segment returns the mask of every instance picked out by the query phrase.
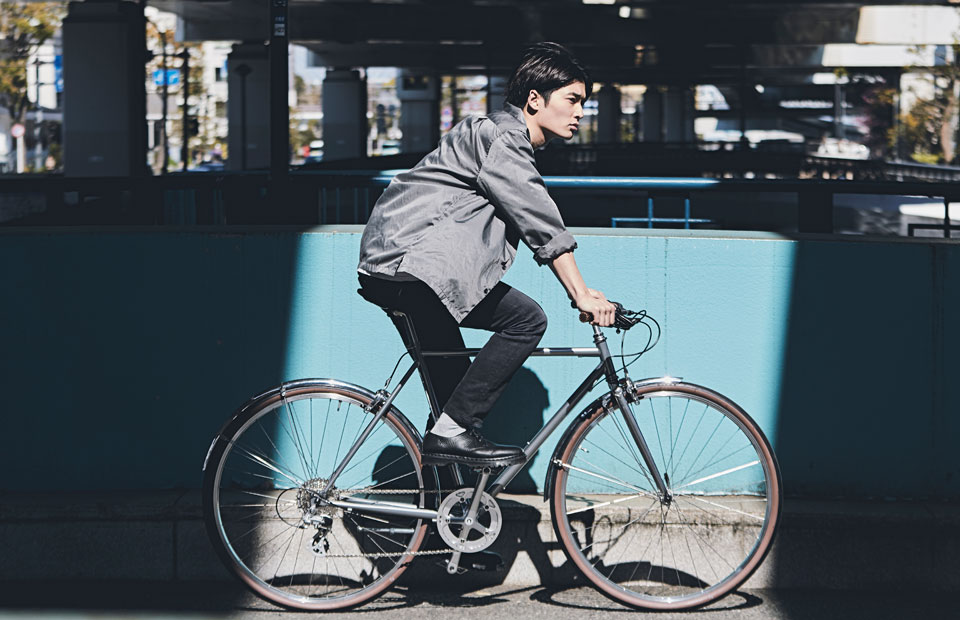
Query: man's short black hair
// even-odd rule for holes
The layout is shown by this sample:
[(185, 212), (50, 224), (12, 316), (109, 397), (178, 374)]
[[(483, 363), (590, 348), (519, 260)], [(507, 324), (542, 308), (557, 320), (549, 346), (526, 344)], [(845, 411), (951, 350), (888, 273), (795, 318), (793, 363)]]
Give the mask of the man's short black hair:
[(551, 42), (543, 42), (532, 45), (525, 49), (521, 61), (508, 82), (506, 101), (521, 108), (525, 105), (530, 91), (535, 90), (548, 100), (553, 91), (575, 82), (583, 82), (586, 90), (586, 98), (590, 97), (592, 90), (592, 84), (585, 69), (568, 49), (559, 44)]

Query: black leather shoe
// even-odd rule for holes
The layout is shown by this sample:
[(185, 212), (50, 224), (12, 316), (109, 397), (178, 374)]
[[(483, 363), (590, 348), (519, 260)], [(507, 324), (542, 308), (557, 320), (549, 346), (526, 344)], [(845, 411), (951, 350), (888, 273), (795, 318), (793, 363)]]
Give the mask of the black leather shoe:
[(520, 447), (496, 445), (482, 437), (477, 430), (472, 428), (454, 437), (444, 437), (428, 432), (424, 438), (422, 448), (422, 465), (443, 465), (453, 463), (460, 463), (472, 466), (482, 466), (498, 467), (524, 463), (526, 457)]

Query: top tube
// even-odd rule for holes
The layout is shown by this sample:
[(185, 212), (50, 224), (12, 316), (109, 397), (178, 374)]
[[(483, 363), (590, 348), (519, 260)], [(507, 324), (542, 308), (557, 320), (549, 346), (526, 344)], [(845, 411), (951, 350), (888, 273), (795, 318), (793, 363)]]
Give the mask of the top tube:
[[(534, 350), (530, 355), (533, 356), (556, 357), (600, 357), (601, 354), (599, 349), (595, 347), (542, 347)], [(466, 348), (464, 349), (441, 350), (431, 351), (421, 350), (422, 357), (472, 357), (478, 355), (480, 348)]]

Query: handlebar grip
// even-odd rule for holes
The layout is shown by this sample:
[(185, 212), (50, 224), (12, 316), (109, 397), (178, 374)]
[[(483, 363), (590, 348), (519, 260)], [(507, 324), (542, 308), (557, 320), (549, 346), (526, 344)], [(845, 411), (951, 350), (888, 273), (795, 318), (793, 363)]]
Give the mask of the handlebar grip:
[[(593, 320), (593, 316), (591, 312), (579, 311), (579, 318), (580, 322), (584, 323), (588, 323)], [(570, 304), (572, 309), (577, 309), (577, 304), (574, 302), (572, 300)]]
[[(584, 311), (579, 311), (579, 320), (583, 323), (590, 323), (593, 321), (593, 317), (592, 313)], [(624, 311), (624, 307), (619, 302), (611, 302), (617, 307), (617, 325), (621, 317), (621, 313)], [(575, 302), (571, 301), (571, 308), (577, 309), (577, 306)]]

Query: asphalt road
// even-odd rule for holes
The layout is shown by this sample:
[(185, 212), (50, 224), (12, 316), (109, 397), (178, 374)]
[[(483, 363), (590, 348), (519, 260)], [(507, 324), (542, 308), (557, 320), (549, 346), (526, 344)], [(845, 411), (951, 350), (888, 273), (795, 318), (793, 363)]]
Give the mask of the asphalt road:
[[(517, 619), (581, 620), (598, 617), (613, 618), (645, 613), (621, 607), (587, 586), (561, 590), (532, 587), (519, 589), (502, 586), (469, 592), (426, 592), (396, 588), (372, 603), (352, 611), (327, 614), (310, 614), (280, 610), (250, 595), (237, 584), (105, 582), (85, 583), (30, 582), (26, 583), (0, 582), (0, 619), (78, 620), (161, 619), (192, 620), (196, 619), (287, 620), (311, 617), (354, 618), (362, 620), (453, 620), (468, 617), (472, 620), (509, 618)], [(656, 619), (739, 620), (770, 619), (811, 620), (957, 619), (955, 594), (908, 592), (851, 592), (780, 590), (738, 592), (707, 608), (691, 612), (658, 614)]]

